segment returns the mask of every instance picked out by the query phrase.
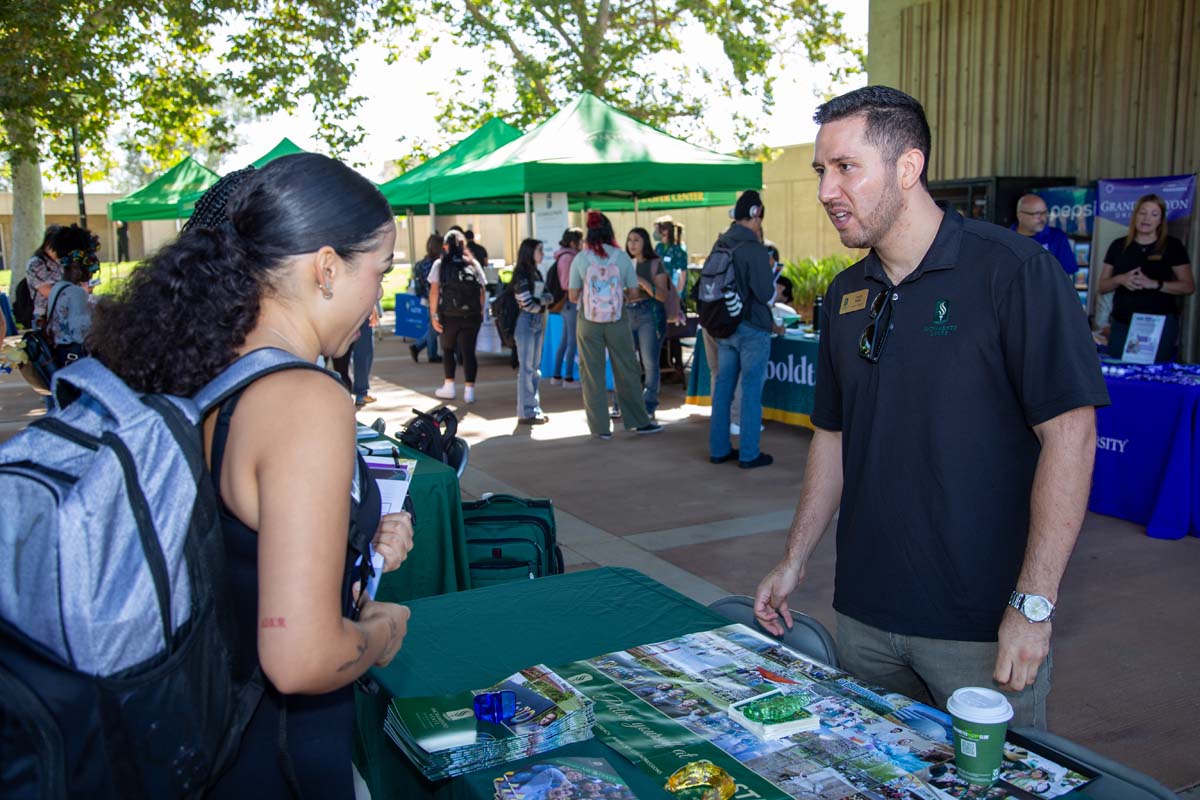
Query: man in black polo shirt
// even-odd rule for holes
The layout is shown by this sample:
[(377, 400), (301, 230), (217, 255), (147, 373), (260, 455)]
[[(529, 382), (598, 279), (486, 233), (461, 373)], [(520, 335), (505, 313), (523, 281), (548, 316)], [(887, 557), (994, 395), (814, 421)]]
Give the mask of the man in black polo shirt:
[(1109, 402), (1094, 346), (1078, 301), (1052, 255), (1024, 236), (938, 208), (925, 187), (931, 134), (919, 102), (888, 87), (867, 87), (834, 99), (818, 108), (814, 168), (820, 178), (819, 198), (844, 245), (872, 251), (832, 281), (823, 304), (813, 435), (802, 493), (784, 558), (760, 584), (755, 605), (757, 619), (777, 634), (792, 623), (786, 600), (804, 575), (805, 563), (839, 506), (835, 606), (838, 616), (838, 652), (844, 669), (886, 688), (941, 704), (961, 685), (995, 686), (1009, 693), (1018, 725), (1045, 725), (1052, 607), (1085, 512), (1095, 449), (1094, 407)]

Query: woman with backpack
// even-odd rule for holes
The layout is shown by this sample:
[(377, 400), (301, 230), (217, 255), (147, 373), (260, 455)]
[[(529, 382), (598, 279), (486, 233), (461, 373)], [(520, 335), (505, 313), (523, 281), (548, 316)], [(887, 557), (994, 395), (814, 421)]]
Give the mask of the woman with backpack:
[(638, 283), (637, 298), (628, 303), (634, 342), (640, 357), (644, 384), (643, 397), (646, 410), (651, 419), (655, 418), (660, 382), (660, 351), (666, 328), (665, 302), (669, 289), (669, 278), (652, 246), (649, 233), (643, 228), (638, 227), (631, 230), (626, 240), (626, 252), (635, 265)]
[(46, 333), (53, 346), (54, 363), (59, 369), (88, 354), (85, 341), (91, 327), (93, 298), (90, 284), (92, 276), (99, 270), (98, 250), (100, 242), (99, 238), (86, 229), (76, 229), (82, 233), (80, 244), (86, 241), (86, 247), (71, 249), (60, 256), (59, 260), (62, 270), (62, 279), (53, 286), (48, 298)]
[(444, 384), (434, 393), (440, 399), (454, 399), (456, 395), (455, 377), (457, 360), (461, 360), (464, 366), (464, 401), (472, 404), (475, 400), (474, 385), (477, 373), (476, 345), (483, 318), (483, 309), (486, 298), (486, 276), (482, 268), (467, 248), (465, 234), (453, 228), (445, 238), (445, 251), (440, 259), (433, 264), (429, 273), (431, 325), (438, 332), (443, 353)]
[(544, 286), (539, 266), (543, 256), (543, 246), (540, 240), (529, 238), (521, 242), (512, 279), (512, 287), (520, 312), (514, 333), (519, 359), (517, 390), (517, 407), (518, 423), (525, 425), (541, 425), (548, 421), (540, 406), (539, 386), (541, 378), (540, 368), (544, 335), (545, 312), (551, 298), (543, 293)]
[(627, 254), (617, 245), (611, 222), (599, 211), (588, 211), (586, 246), (572, 262), (569, 280), (569, 300), (580, 305), (577, 334), (584, 403), (591, 433), (602, 441), (612, 438), (606, 391), (605, 350), (611, 359), (613, 377), (619, 401), (627, 410), (623, 417), (624, 427), (640, 434), (655, 434), (663, 428), (650, 419), (645, 409), (628, 316), (624, 312), (624, 302), (636, 298), (638, 287), (636, 269)]
[[(558, 312), (562, 319), (562, 335), (555, 352), (551, 385), (561, 385), (565, 388), (578, 388), (579, 382), (574, 379), (577, 348), (576, 337), (578, 306), (567, 297)], [(554, 254), (556, 275), (560, 286), (565, 291), (569, 283), (570, 265), (583, 246), (583, 230), (576, 227), (566, 228), (560, 242), (560, 247)]]
[[(396, 229), (390, 206), (373, 184), (339, 161), (304, 152), (226, 176), (206, 192), (181, 235), (133, 272), (119, 295), (98, 304), (89, 341), (94, 356), (136, 391), (192, 396), (244, 354), (269, 348), (293, 354), (288, 368), (264, 375), (223, 401), (201, 424), (205, 453), (219, 501), (235, 633), (233, 678), (244, 684), (260, 666), (267, 688), (244, 730), (234, 760), (205, 798), (353, 798), (354, 681), (373, 666), (390, 663), (405, 636), (409, 612), (404, 606), (372, 600), (360, 586), (356, 559), (370, 538), (387, 571), (398, 567), (412, 547), (411, 519), (405, 513), (382, 515), (378, 488), (356, 452), (354, 406), (338, 379), (312, 365), (347, 352), (381, 295), (383, 278), (391, 269)], [(163, 708), (163, 714), (192, 711)]]
[[(429, 307), (430, 282), (429, 277), (433, 265), (442, 255), (444, 242), (443, 237), (435, 232), (427, 240), (425, 256), (413, 266), (412, 283), (412, 291), (420, 299), (423, 306)], [(440, 363), (442, 360), (438, 353), (438, 333), (431, 323), (427, 328), (425, 339), (410, 345), (409, 349), (414, 362), (418, 362), (418, 356), (423, 349), (428, 348), (428, 363)]]

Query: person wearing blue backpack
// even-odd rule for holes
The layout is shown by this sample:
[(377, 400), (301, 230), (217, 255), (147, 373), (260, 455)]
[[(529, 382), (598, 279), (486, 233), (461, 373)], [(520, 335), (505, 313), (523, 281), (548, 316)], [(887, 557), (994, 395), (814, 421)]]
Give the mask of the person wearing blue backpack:
[(235, 629), (234, 674), (243, 677), (261, 667), (267, 688), (243, 734), (232, 763), (206, 796), (354, 798), (351, 758), (354, 718), (353, 682), (374, 665), (387, 665), (398, 651), (407, 629), (408, 608), (368, 598), (355, 562), (367, 550), (354, 544), (366, 537), (384, 560), (384, 571), (397, 568), (412, 546), (411, 518), (406, 513), (383, 515), (377, 488), (355, 451), (354, 403), (336, 378), (312, 367), (318, 356), (334, 358), (349, 350), (380, 297), (383, 278), (391, 269), (396, 230), (390, 207), (374, 185), (344, 165), (321, 155), (305, 153), (282, 157), (261, 168), (227, 175), (202, 198), (182, 235), (134, 272), (119, 296), (98, 304), (89, 341), (92, 354), (134, 391), (192, 397), (245, 354), (282, 351), (290, 367), (264, 375), (221, 400), (203, 422), (203, 445), (219, 503)]

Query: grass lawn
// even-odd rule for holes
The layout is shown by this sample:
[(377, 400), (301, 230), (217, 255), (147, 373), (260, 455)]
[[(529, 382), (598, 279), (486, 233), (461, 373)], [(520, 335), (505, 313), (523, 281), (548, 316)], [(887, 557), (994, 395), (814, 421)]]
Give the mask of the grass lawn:
[[(136, 266), (138, 262), (102, 262), (100, 273), (101, 282), (94, 292), (98, 294), (114, 294)], [(393, 310), (395, 305), (394, 294), (406, 292), (409, 283), (410, 267), (398, 267), (384, 279), (382, 304), (385, 311)], [(0, 270), (0, 291), (4, 291), (11, 296), (11, 270)]]

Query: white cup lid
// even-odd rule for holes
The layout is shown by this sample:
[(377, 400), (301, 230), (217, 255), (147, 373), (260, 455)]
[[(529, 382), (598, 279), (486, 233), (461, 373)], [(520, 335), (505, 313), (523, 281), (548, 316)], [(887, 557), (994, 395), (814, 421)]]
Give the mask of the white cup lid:
[(1013, 709), (1002, 693), (991, 689), (979, 687), (964, 687), (955, 691), (947, 703), (947, 712), (966, 721), (987, 724), (1006, 722), (1013, 717)]

